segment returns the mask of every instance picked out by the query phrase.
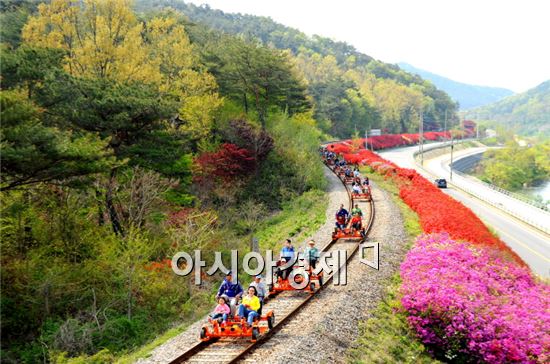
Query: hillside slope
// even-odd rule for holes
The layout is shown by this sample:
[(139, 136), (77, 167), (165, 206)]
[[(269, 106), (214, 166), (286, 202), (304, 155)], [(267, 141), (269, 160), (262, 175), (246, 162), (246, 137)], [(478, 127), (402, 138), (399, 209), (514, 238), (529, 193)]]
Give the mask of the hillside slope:
[(398, 66), (405, 71), (417, 74), (421, 77), (432, 82), (435, 86), (448, 93), (453, 99), (459, 103), (461, 109), (465, 110), (486, 105), (500, 100), (506, 97), (514, 94), (514, 92), (508, 89), (473, 85), (455, 81), (451, 79), (417, 68), (407, 63), (398, 63)]
[(523, 93), (511, 96), (490, 105), (467, 111), (465, 117), (481, 120), (492, 120), (500, 123), (506, 126), (517, 128), (519, 133), (526, 134), (534, 134), (538, 132), (545, 134), (550, 134), (550, 79), (533, 88)]
[[(310, 37), (301, 31), (278, 23), (267, 17), (229, 13), (214, 9), (206, 5), (198, 6), (177, 0), (139, 0), (136, 4), (136, 11), (160, 11), (164, 8), (169, 7), (182, 13), (188, 18), (192, 41), (199, 43), (209, 43), (208, 38), (219, 37), (216, 33), (234, 36), (280, 50), (289, 50), (297, 69), (307, 83), (308, 93), (315, 103), (314, 116), (323, 130), (334, 136), (346, 138), (355, 133), (363, 134), (365, 130), (375, 128), (390, 133), (403, 133), (417, 130), (420, 111), (422, 112), (426, 130), (437, 130), (442, 129), (446, 112), (451, 124), (458, 121), (456, 103), (443, 91), (421, 77), (402, 70), (396, 65), (384, 63), (358, 51), (352, 45), (316, 35)], [(214, 30), (207, 35), (193, 36), (200, 28)], [(224, 45), (222, 40), (218, 45), (202, 47), (217, 52)], [(211, 59), (213, 55), (207, 54), (206, 58)]]

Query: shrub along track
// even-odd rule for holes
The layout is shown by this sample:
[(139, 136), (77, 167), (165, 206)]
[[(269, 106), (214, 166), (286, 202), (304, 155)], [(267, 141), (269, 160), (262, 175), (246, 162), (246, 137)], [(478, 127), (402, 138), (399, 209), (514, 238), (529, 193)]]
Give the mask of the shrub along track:
[[(256, 342), (252, 343), (246, 339), (237, 339), (231, 338), (199, 342), (187, 350), (169, 363), (234, 363), (245, 359), (249, 353), (259, 347), (279, 331), (311, 301), (319, 292), (313, 294), (297, 291), (287, 291), (279, 294), (264, 304), (263, 311), (273, 310), (276, 317), (275, 327), (267, 332)], [(347, 264), (358, 250), (359, 246), (363, 241), (339, 239), (328, 242), (323, 248), (322, 252), (332, 252), (344, 249), (347, 253)], [(368, 219), (366, 225), (367, 236), (373, 224), (375, 212), (373, 199), (369, 202), (358, 202), (361, 208), (368, 211)], [(349, 188), (342, 180), (346, 189), (350, 211), (353, 203)], [(332, 282), (334, 275), (330, 275), (323, 283), (323, 288)]]

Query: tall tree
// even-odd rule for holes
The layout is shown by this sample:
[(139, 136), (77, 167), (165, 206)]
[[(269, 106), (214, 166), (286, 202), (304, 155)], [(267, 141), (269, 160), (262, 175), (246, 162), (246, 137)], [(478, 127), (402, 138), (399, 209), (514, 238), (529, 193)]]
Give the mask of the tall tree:
[(107, 141), (101, 139), (96, 135), (89, 133), (74, 133), (46, 126), (41, 122), (39, 109), (21, 93), (16, 91), (0, 91), (0, 97), (2, 128), (0, 132), (1, 139), (0, 143), (2, 151), (1, 158), (1, 171), (0, 178), (1, 190), (6, 190), (34, 183), (59, 181), (72, 177), (86, 175), (99, 172), (104, 172), (116, 164), (107, 145)]
[[(154, 87), (139, 83), (132, 83), (124, 84), (105, 79), (77, 79), (66, 75), (57, 79), (41, 89), (37, 98), (44, 104), (50, 105), (49, 114), (51, 123), (68, 123), (67, 127), (84, 130), (95, 133), (109, 140), (109, 146), (119, 161), (123, 162), (132, 157), (128, 152), (130, 148), (148, 138), (151, 132), (167, 128), (165, 120), (176, 111), (176, 105), (170, 98), (159, 95)], [(113, 204), (113, 188), (116, 176), (116, 168), (111, 170), (105, 198), (106, 205), (115, 232), (122, 232), (122, 227)]]
[(223, 93), (240, 102), (247, 113), (252, 109), (257, 112), (263, 128), (265, 129), (265, 121), (270, 108), (274, 107), (292, 114), (308, 109), (310, 105), (305, 96), (305, 87), (296, 74), (290, 62), (288, 55), (280, 51), (273, 50), (255, 43), (251, 43), (238, 39), (224, 37), (209, 45), (209, 52), (210, 68), (217, 78)]
[(80, 0), (54, 0), (49, 4), (39, 4), (38, 14), (30, 18), (23, 29), (23, 39), (30, 45), (60, 49), (65, 51), (65, 67), (68, 73), (75, 77), (105, 79), (124, 83), (139, 82), (156, 87), (158, 92), (176, 97), (180, 104), (179, 111), (183, 129), (193, 138), (200, 139), (210, 130), (214, 112), (221, 104), (216, 88), (215, 79), (200, 66), (198, 59), (182, 24), (173, 13), (165, 13), (146, 22), (138, 21), (130, 6), (131, 0), (87, 0), (82, 3)]

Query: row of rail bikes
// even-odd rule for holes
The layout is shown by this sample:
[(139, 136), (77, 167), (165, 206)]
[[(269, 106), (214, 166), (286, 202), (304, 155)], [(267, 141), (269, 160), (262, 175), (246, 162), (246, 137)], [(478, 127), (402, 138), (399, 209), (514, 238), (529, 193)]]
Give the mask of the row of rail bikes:
[[(228, 272), (218, 291), (217, 297), (218, 303), (213, 313), (209, 316), (208, 323), (201, 328), (200, 337), (202, 341), (209, 341), (215, 339), (227, 337), (234, 338), (249, 338), (253, 342), (257, 341), (260, 336), (275, 326), (275, 313), (269, 309), (264, 315), (262, 311), (263, 305), (268, 297), (272, 297), (284, 291), (301, 291), (312, 294), (322, 287), (323, 281), (323, 272), (315, 269), (320, 253), (315, 246), (315, 241), (310, 240), (301, 258), (296, 254), (288, 238), (281, 252), (281, 257), (276, 266), (272, 283), (266, 286), (261, 276), (256, 276), (254, 281), (248, 288), (246, 294), (239, 283), (233, 283), (232, 273)], [(307, 266), (299, 264), (301, 260), (306, 260)]]
[[(253, 342), (257, 341), (260, 336), (275, 326), (275, 314), (272, 309), (262, 313), (263, 304), (268, 297), (272, 297), (284, 291), (300, 291), (313, 294), (323, 287), (323, 269), (316, 269), (316, 265), (319, 260), (320, 253), (313, 240), (308, 242), (308, 246), (301, 258), (295, 251), (291, 241), (287, 239), (282, 250), (272, 279), (273, 283), (266, 286), (261, 276), (257, 276), (245, 292), (239, 282), (233, 282), (232, 272), (228, 272), (218, 291), (217, 298), (218, 304), (205, 325), (201, 328), (200, 337), (203, 342), (221, 338), (248, 338)], [(343, 158), (321, 147), (320, 152), (323, 159), (342, 180), (346, 184), (352, 184), (352, 201), (371, 201), (371, 193), (368, 178), (362, 180), (357, 167), (352, 170)], [(342, 204), (336, 215), (336, 226), (332, 236), (333, 240), (341, 239), (358, 240), (366, 238), (366, 230), (363, 224), (363, 213), (356, 203), (349, 213)]]
[(325, 163), (332, 168), (332, 169), (340, 178), (345, 184), (351, 185), (352, 192), (351, 190), (353, 200), (360, 201), (370, 202), (372, 198), (369, 178), (365, 176), (363, 180), (356, 165), (353, 170), (348, 166), (344, 158), (334, 153), (323, 147), (320, 148), (320, 153)]

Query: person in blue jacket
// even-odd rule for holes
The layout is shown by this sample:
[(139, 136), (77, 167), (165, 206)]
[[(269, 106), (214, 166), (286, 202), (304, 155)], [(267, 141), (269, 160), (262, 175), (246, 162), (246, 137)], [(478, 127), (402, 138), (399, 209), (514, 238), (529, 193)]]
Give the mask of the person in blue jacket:
[[(283, 247), (280, 252), (280, 257), (286, 264), (290, 261), (294, 261), (295, 259), (295, 250), (290, 239), (286, 239), (284, 243)], [(288, 278), (292, 270), (292, 264), (291, 266), (283, 270), (281, 270), (281, 277), (284, 279)]]
[(216, 301), (221, 297), (225, 299), (229, 303), (231, 310), (231, 315), (234, 315), (239, 300), (243, 293), (243, 289), (241, 285), (238, 281), (234, 283), (232, 281), (232, 273), (230, 270), (226, 275), (226, 276), (219, 288), (216, 297)]
[(348, 223), (349, 215), (348, 211), (345, 209), (343, 204), (341, 204), (340, 209), (337, 211), (336, 216), (336, 228), (339, 229), (344, 229)]

